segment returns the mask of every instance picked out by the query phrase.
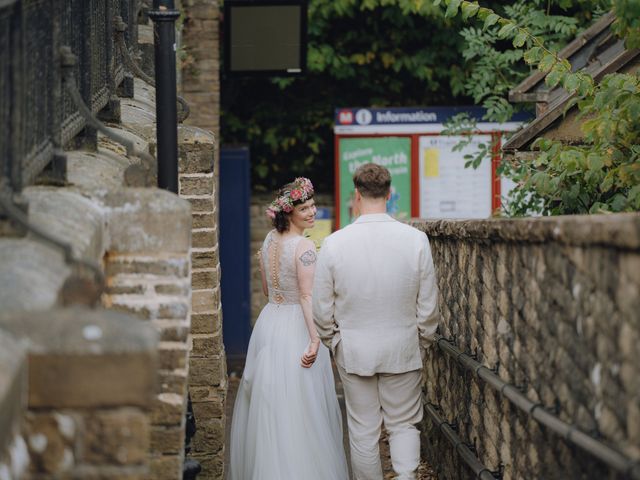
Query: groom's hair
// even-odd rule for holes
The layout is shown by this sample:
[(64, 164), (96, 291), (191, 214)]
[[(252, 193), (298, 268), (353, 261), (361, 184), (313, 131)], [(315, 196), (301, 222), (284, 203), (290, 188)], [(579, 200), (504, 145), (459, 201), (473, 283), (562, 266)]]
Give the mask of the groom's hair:
[(366, 163), (357, 168), (353, 175), (353, 183), (363, 197), (368, 198), (381, 198), (386, 197), (389, 192), (391, 183), (391, 176), (387, 168), (374, 163)]

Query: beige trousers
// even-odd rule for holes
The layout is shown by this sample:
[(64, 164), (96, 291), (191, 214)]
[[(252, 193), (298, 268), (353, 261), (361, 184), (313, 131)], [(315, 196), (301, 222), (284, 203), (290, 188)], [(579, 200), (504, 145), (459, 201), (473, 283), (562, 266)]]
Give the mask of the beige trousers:
[(352, 468), (355, 480), (382, 480), (383, 476), (379, 451), (379, 443), (382, 421), (389, 434), (391, 461), (398, 480), (415, 480), (420, 458), (420, 435), (415, 425), (422, 420), (423, 412), (421, 393), (422, 371), (417, 370), (399, 374), (378, 374), (371, 376), (361, 376), (347, 373), (341, 365), (340, 358), (340, 347), (336, 361), (343, 385), (346, 404)]

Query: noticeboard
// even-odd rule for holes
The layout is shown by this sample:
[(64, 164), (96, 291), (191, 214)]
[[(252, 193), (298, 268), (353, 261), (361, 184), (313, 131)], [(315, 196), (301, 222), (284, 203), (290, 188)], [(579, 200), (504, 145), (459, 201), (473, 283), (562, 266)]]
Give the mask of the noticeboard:
[(340, 211), (338, 229), (351, 223), (355, 218), (353, 208), (354, 188), (352, 178), (354, 172), (362, 164), (371, 162), (385, 166), (390, 172), (392, 177), (391, 196), (387, 204), (387, 211), (393, 216), (400, 219), (408, 219), (411, 215), (411, 138), (391, 136), (387, 137), (363, 138), (342, 138), (339, 143), (339, 173)]
[[(471, 106), (467, 107), (421, 107), (337, 108), (335, 112), (335, 201), (336, 229), (353, 222), (352, 199), (352, 173), (361, 163), (372, 162), (384, 164), (391, 170), (393, 197), (388, 206), (389, 211), (399, 219), (416, 218), (486, 218), (501, 207), (502, 196), (512, 185), (498, 174), (500, 159), (499, 147), (492, 148), (491, 157), (483, 160), (477, 169), (465, 168), (465, 155), (476, 153), (479, 142), (500, 146), (503, 133), (518, 130), (530, 117), (525, 114), (517, 114), (506, 123), (485, 122), (486, 109)], [(442, 135), (448, 120), (461, 112), (476, 121), (476, 130), (463, 150), (453, 148), (462, 137)], [(403, 161), (396, 165), (394, 158)]]
[[(434, 135), (419, 137), (420, 185), (420, 218), (488, 218), (492, 212), (492, 163), (490, 159), (483, 160), (477, 168), (465, 168), (465, 155), (475, 153), (480, 143), (490, 144), (492, 140), (491, 135), (475, 135), (470, 139), (459, 136), (449, 136)], [(463, 140), (471, 141), (462, 149), (454, 152), (453, 148)]]

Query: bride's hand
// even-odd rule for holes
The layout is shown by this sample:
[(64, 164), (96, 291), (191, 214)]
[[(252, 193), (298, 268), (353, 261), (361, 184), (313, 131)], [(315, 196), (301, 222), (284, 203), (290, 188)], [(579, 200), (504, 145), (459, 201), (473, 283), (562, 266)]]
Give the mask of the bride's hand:
[(310, 341), (310, 342), (301, 359), (301, 366), (304, 368), (310, 368), (316, 360), (321, 340), (317, 339)]

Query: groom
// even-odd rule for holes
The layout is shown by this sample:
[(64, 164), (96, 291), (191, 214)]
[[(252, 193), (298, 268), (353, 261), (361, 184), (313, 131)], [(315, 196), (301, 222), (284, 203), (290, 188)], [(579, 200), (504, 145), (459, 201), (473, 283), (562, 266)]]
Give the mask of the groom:
[(353, 177), (355, 189), (355, 208), (360, 216), (354, 223), (330, 235), (324, 242), (317, 262), (313, 292), (313, 314), (321, 339), (332, 350), (344, 387), (350, 442), (352, 468), (356, 480), (383, 480), (378, 444), (383, 420), (389, 437), (392, 464), (398, 479), (415, 479), (420, 457), (420, 437), (416, 425), (422, 420), (423, 410), (421, 396), (422, 374), (422, 352), (432, 340), (438, 321), (437, 296), (434, 268), (427, 236), (416, 229), (395, 220), (386, 213), (386, 202), (389, 198), (391, 179), (388, 169), (371, 162), (358, 168)]

